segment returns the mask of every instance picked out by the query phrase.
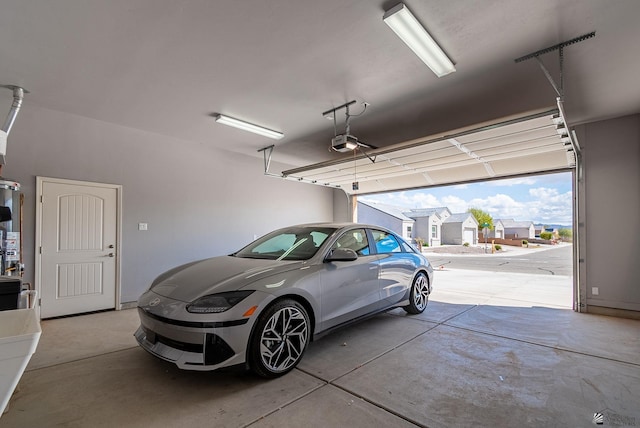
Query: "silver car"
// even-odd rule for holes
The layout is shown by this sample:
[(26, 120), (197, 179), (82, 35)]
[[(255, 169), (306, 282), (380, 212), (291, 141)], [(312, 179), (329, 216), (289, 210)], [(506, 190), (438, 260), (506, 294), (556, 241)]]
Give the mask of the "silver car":
[(134, 334), (140, 346), (157, 357), (174, 363), (182, 369), (208, 370), (243, 364), (262, 377), (277, 377), (290, 371), (299, 363), (310, 340), (345, 325), (395, 307), (401, 307), (411, 314), (418, 314), (425, 310), (432, 287), (433, 270), (426, 258), (393, 232), (377, 226), (354, 224), (336, 224), (322, 223), (287, 227), (268, 234), (233, 254), (193, 262), (167, 271), (154, 280), (150, 287), (137, 301), (141, 325)]

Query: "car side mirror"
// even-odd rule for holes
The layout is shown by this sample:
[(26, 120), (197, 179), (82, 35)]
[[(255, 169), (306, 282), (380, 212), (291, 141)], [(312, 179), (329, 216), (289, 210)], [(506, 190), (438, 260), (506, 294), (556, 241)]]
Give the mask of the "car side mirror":
[(353, 261), (357, 260), (358, 256), (354, 250), (347, 248), (334, 248), (328, 255), (325, 259), (325, 262), (344, 261)]

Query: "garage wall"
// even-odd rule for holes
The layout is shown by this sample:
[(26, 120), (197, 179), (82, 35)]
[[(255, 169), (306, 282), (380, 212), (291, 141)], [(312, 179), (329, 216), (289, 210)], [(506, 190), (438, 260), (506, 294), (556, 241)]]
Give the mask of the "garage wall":
[[(596, 122), (577, 127), (578, 139), (583, 149), (584, 171), (584, 215), (578, 221), (584, 224), (583, 242), (585, 265), (583, 270), (586, 287), (587, 310), (591, 312), (602, 312), (599, 308), (609, 308), (640, 311), (640, 265), (639, 261), (640, 239), (639, 229), (640, 225), (640, 114), (604, 121)], [(594, 287), (598, 287), (598, 294), (594, 294)]]
[(353, 222), (352, 203), (352, 197), (346, 194), (343, 190), (339, 189), (333, 189), (333, 213), (334, 221), (339, 222)]
[[(25, 281), (34, 282), (35, 188), (36, 176), (118, 184), (123, 185), (122, 302), (135, 301), (154, 277), (166, 269), (191, 260), (229, 253), (273, 229), (295, 223), (333, 220), (333, 191), (322, 187), (291, 182), (263, 176), (263, 158), (255, 158), (211, 148), (206, 145), (178, 140), (55, 111), (29, 106), (26, 101), (9, 137), (7, 164), (3, 170), (3, 176), (20, 182), (25, 198), (23, 233)], [(148, 222), (149, 231), (137, 231), (138, 222)], [(283, 170), (290, 166), (274, 164), (272, 170)]]

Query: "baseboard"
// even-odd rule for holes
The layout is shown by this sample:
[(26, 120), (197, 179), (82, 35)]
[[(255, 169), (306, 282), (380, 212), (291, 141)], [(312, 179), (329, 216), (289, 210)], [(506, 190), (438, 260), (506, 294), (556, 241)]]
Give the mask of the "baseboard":
[(587, 313), (602, 315), (640, 320), (640, 311), (611, 308), (599, 306), (587, 305)]
[(127, 302), (121, 303), (120, 308), (121, 310), (128, 309), (133, 309), (137, 307), (137, 302), (135, 301), (133, 302)]

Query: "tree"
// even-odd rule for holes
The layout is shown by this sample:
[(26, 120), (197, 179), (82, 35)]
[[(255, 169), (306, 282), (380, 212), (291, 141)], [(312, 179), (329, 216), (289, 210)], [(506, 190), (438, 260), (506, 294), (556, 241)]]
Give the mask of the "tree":
[(472, 214), (478, 223), (480, 228), (483, 228), (486, 223), (489, 230), (494, 228), (492, 216), (488, 213), (478, 208), (468, 208), (468, 212)]
[(558, 234), (562, 239), (564, 241), (572, 241), (572, 229), (564, 228), (562, 228), (558, 230)]

